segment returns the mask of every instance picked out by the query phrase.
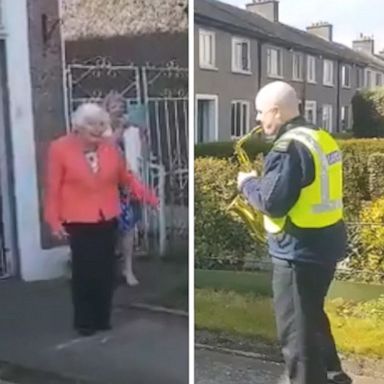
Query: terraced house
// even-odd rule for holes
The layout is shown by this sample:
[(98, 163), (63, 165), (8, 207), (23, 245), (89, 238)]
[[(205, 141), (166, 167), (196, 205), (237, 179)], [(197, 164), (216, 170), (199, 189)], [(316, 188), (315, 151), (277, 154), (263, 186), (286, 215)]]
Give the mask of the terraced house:
[(293, 85), (299, 94), (302, 110), (308, 121), (321, 125), (331, 132), (336, 133), (350, 129), (352, 125), (351, 100), (357, 90), (384, 85), (384, 63), (383, 54), (375, 55), (373, 38), (362, 36), (354, 42), (352, 49), (333, 41), (333, 26), (325, 22), (316, 23), (310, 26), (304, 31), (279, 22), (279, 2), (275, 0), (255, 0), (243, 10), (215, 0), (195, 0), (195, 83), (196, 113), (195, 142), (223, 141), (242, 136), (253, 125), (256, 114), (254, 100), (257, 90), (269, 82), (276, 80), (284, 80)]

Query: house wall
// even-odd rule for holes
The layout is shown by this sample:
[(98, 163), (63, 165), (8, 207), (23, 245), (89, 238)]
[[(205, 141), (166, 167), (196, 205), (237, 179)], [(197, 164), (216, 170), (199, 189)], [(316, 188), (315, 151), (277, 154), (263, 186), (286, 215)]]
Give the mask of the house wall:
[[(20, 275), (24, 280), (29, 281), (57, 277), (63, 273), (66, 256), (66, 249), (61, 247), (51, 250), (43, 250), (41, 234), (40, 199), (41, 184), (38, 172), (41, 168), (40, 158), (43, 145), (37, 144), (42, 137), (47, 139), (52, 137), (47, 132), (48, 124), (52, 124), (51, 129), (58, 134), (62, 126), (60, 107), (53, 104), (60, 103), (61, 98), (55, 94), (63, 91), (52, 79), (56, 76), (57, 84), (62, 83), (61, 73), (54, 64), (50, 65), (42, 59), (38, 60), (38, 45), (32, 47), (29, 33), (36, 33), (39, 22), (34, 16), (36, 10), (30, 8), (33, 3), (38, 7), (47, 6), (50, 11), (53, 4), (52, 0), (46, 0), (41, 2), (22, 0), (5, 0), (3, 9), (7, 32), (7, 62), (9, 101), (10, 144), (13, 155), (12, 163), (13, 181), (12, 192), (15, 198), (15, 221), (17, 244), (17, 253)], [(46, 107), (46, 112), (50, 117), (36, 117), (35, 113), (41, 113)], [(36, 98), (43, 102), (50, 99), (50, 105), (45, 104), (41, 108), (36, 101)], [(48, 72), (41, 72), (38, 66), (43, 64), (49, 67)], [(62, 53), (56, 48), (56, 55), (60, 58)], [(57, 74), (52, 73), (52, 67), (57, 69)], [(31, 47), (36, 51), (31, 54)], [(46, 85), (49, 89), (43, 90)]]
[(258, 69), (258, 42), (251, 39), (251, 74), (249, 75), (234, 73), (232, 71), (231, 64), (232, 34), (215, 29), (207, 29), (216, 32), (216, 62), (217, 70), (211, 70), (201, 69), (199, 63), (199, 30), (200, 26), (196, 25), (194, 30), (195, 40), (195, 66), (194, 85), (196, 94), (207, 94), (218, 95), (219, 122), (218, 120), (219, 131), (218, 141), (228, 140), (231, 135), (231, 100), (245, 100), (250, 102), (250, 127), (254, 124), (255, 116), (254, 98), (259, 86), (257, 77)]
[[(63, 82), (63, 58), (60, 29), (59, 16), (59, 2), (47, 0), (27, 0), (28, 14), (28, 41), (30, 52), (30, 64), (34, 126), (34, 138), (36, 146), (36, 156), (39, 203), (39, 212), (41, 223), (41, 239), (43, 248), (48, 249), (57, 244), (50, 236), (50, 232), (43, 219), (43, 207), (42, 203), (44, 188), (44, 178), (47, 150), (49, 143), (66, 132), (65, 110)], [(47, 17), (47, 32), (51, 34), (44, 40), (42, 22), (43, 17)]]
[[(322, 106), (328, 104), (332, 105), (333, 131), (336, 132), (339, 118), (339, 129), (341, 129), (341, 107), (350, 106), (352, 98), (356, 91), (356, 66), (352, 64), (351, 76), (352, 80), (351, 88), (342, 88), (341, 83), (342, 64), (333, 59), (334, 67), (334, 86), (323, 85), (323, 61), (328, 58), (320, 55), (315, 56), (316, 60), (316, 84), (312, 84), (305, 81), (294, 81), (292, 77), (293, 73), (292, 52), (286, 48), (277, 46), (272, 43), (262, 43), (261, 48), (261, 60), (258, 59), (258, 46), (259, 42), (255, 39), (251, 39), (251, 75), (239, 75), (231, 72), (231, 41), (233, 34), (220, 29), (196, 24), (194, 32), (195, 40), (195, 94), (217, 95), (219, 107), (218, 120), (218, 141), (230, 140), (231, 113), (230, 104), (231, 100), (239, 99), (248, 100), (251, 106), (250, 117), (250, 128), (255, 120), (254, 98), (259, 88), (273, 81), (280, 80), (288, 82), (295, 88), (300, 99), (304, 98), (309, 101), (315, 101), (317, 105), (317, 116), (318, 124), (321, 125), (322, 119)], [(199, 28), (214, 31), (216, 35), (216, 70), (201, 69), (199, 65)], [(268, 76), (267, 69), (267, 49), (275, 46), (283, 51), (283, 77), (278, 79)], [(307, 62), (307, 56), (304, 52), (304, 67)], [(258, 84), (259, 68), (261, 72), (260, 84)], [(340, 87), (338, 93), (338, 81), (340, 81)], [(339, 78), (336, 74), (339, 68)], [(260, 60), (261, 68), (257, 65)]]

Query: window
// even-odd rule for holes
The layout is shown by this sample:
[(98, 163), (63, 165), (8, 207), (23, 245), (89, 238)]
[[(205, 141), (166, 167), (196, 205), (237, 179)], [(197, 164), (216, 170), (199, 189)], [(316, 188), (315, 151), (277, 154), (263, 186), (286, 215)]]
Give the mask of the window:
[(307, 81), (310, 83), (316, 83), (316, 58), (313, 56), (308, 56), (307, 59)]
[(358, 89), (362, 88), (364, 84), (363, 69), (361, 68), (357, 68), (356, 71), (356, 85), (357, 89)]
[(382, 75), (381, 73), (377, 73), (376, 76), (376, 86), (381, 87), (383, 84)]
[(306, 101), (305, 104), (305, 110), (304, 112), (306, 121), (315, 125), (317, 124), (317, 105), (316, 101)]
[(328, 60), (324, 60), (324, 69), (323, 80), (323, 84), (329, 86), (333, 86), (334, 84), (334, 65), (333, 61)]
[(269, 48), (267, 52), (267, 68), (268, 76), (282, 78), (283, 76), (283, 58), (281, 49), (273, 48)]
[(371, 87), (372, 89), (372, 71), (368, 70), (366, 70), (365, 87), (370, 89)]
[(351, 129), (351, 125), (350, 127), (351, 121), (351, 110), (350, 106), (343, 106), (341, 110), (341, 119), (342, 129), (343, 131), (347, 131)]
[(292, 75), (293, 80), (303, 80), (303, 68), (304, 64), (303, 59), (303, 55), (299, 53), (294, 53), (292, 57), (293, 61), (293, 77)]
[(195, 133), (195, 143), (202, 143), (216, 141), (218, 138), (218, 97), (215, 95), (196, 95), (196, 106), (197, 111)]
[(351, 86), (351, 67), (348, 65), (343, 65), (342, 68), (342, 86), (346, 88), (350, 88)]
[(302, 116), (305, 112), (303, 109), (303, 105), (302, 100), (299, 100), (298, 105), (300, 115)]
[(216, 62), (215, 41), (215, 33), (210, 31), (203, 30), (199, 30), (199, 62), (201, 68), (210, 69), (215, 69)]
[(231, 137), (236, 138), (241, 137), (249, 131), (250, 107), (249, 102), (245, 101), (233, 101), (231, 105)]
[(249, 73), (251, 68), (250, 61), (250, 41), (245, 39), (233, 38), (232, 41), (232, 71), (235, 72), (245, 73)]
[(332, 114), (333, 110), (332, 109), (332, 105), (323, 105), (322, 116), (322, 128), (327, 130), (329, 132), (333, 132), (333, 118)]

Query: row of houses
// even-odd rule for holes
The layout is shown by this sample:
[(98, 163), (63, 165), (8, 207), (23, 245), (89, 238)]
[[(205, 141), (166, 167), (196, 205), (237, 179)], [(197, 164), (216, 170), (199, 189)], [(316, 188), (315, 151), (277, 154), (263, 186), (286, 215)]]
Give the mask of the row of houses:
[(297, 90), (301, 103), (301, 109), (307, 120), (323, 127), (335, 134), (352, 128), (352, 114), (351, 101), (357, 90), (368, 89), (384, 85), (384, 53), (375, 54), (374, 38), (361, 35), (352, 45), (352, 49), (333, 40), (333, 26), (326, 22), (319, 22), (311, 25), (304, 31), (279, 22), (279, 2), (275, 0), (254, 0), (244, 10), (215, 0), (195, 0), (194, 18), (195, 58), (195, 91), (196, 103), (195, 142), (224, 141), (242, 136), (253, 126), (256, 113), (254, 103), (254, 99), (258, 89), (271, 81), (282, 80), (290, 83)]

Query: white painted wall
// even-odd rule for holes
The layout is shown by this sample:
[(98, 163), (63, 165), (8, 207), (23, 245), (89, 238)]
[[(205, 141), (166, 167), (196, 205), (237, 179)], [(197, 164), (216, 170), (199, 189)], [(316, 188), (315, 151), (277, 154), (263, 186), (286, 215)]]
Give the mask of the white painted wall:
[(4, 18), (7, 36), (7, 61), (10, 107), (11, 135), (14, 157), (13, 161), (15, 186), (14, 190), (16, 201), (16, 219), (20, 270), (22, 278), (27, 281), (55, 278), (64, 274), (66, 261), (68, 253), (67, 249), (63, 247), (48, 251), (42, 250), (40, 239), (40, 225), (39, 216), (37, 174), (34, 138), (34, 130), (29, 51), (27, 5), (26, 0), (4, 0)]

